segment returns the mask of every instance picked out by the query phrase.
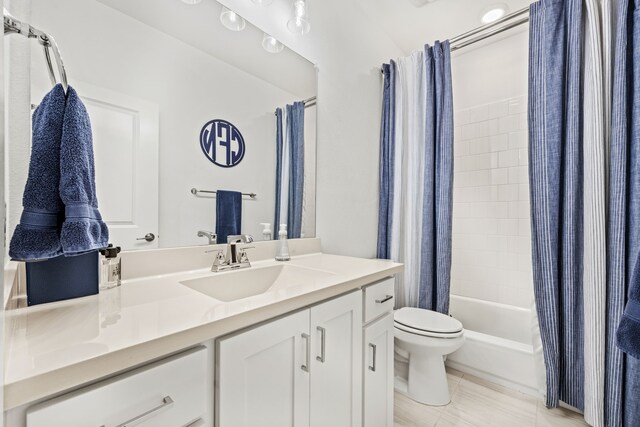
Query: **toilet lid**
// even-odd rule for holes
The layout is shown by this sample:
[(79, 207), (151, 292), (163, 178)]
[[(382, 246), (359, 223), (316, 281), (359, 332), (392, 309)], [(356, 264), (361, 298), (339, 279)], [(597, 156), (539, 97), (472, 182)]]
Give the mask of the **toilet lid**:
[(394, 320), (396, 324), (420, 331), (431, 332), (439, 334), (452, 334), (457, 333), (463, 330), (463, 326), (461, 322), (452, 317), (434, 311), (418, 308), (406, 307), (395, 311), (394, 316)]

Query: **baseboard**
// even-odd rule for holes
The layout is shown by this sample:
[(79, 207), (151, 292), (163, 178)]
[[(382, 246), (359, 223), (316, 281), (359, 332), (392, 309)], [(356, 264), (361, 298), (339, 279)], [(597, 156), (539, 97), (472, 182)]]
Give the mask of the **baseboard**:
[(540, 399), (542, 397), (537, 389), (526, 385), (514, 382), (481, 370), (449, 360), (444, 364), (448, 367), (454, 369), (463, 373), (471, 375), (493, 383), (505, 387), (531, 396)]

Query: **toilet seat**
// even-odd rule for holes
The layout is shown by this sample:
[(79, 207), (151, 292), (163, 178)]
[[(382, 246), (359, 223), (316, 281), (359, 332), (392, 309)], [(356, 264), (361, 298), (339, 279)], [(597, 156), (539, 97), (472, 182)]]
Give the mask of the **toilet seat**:
[(449, 333), (439, 333), (430, 331), (426, 331), (413, 328), (394, 322), (394, 327), (399, 330), (415, 335), (429, 337), (446, 339), (449, 338), (456, 338), (462, 336), (464, 333), (464, 329), (457, 332)]
[(394, 325), (396, 328), (406, 332), (418, 335), (440, 338), (454, 338), (464, 334), (463, 325), (457, 319), (434, 311), (424, 309), (408, 307), (405, 307), (395, 311), (394, 316)]

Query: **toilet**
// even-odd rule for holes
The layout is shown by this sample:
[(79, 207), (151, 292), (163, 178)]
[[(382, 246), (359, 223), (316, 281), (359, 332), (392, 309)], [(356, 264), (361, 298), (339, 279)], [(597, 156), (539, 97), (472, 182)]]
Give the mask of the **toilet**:
[(462, 323), (452, 317), (425, 309), (406, 307), (394, 311), (394, 325), (396, 374), (395, 383), (396, 390), (421, 403), (434, 406), (440, 406), (447, 405), (450, 401), (448, 382), (444, 362), (445, 356), (459, 349), (464, 343), (464, 331)]

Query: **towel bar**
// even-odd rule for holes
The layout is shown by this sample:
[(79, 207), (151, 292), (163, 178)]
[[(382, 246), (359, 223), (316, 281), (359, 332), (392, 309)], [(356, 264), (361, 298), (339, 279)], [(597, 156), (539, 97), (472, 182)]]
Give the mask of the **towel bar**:
[[(193, 188), (189, 191), (194, 195), (198, 195), (198, 193), (202, 193), (215, 194), (217, 193), (217, 191), (203, 190), (199, 190), (195, 188)], [(248, 196), (252, 199), (256, 199), (257, 195), (258, 194), (252, 193), (240, 193), (244, 196)]]

